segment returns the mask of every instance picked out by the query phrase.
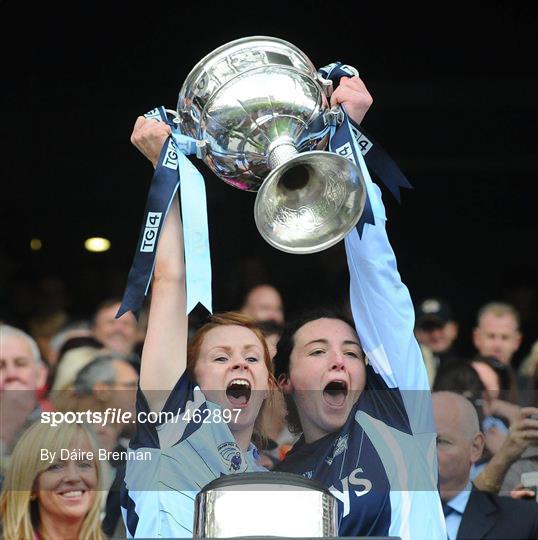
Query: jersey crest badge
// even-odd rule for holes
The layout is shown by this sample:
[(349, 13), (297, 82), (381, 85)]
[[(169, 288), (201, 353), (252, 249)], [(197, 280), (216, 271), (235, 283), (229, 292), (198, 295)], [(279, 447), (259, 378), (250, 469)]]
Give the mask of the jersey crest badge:
[(229, 473), (244, 472), (247, 467), (247, 463), (243, 459), (240, 449), (237, 444), (229, 442), (221, 443), (217, 448), (219, 454), (222, 460), (228, 468)]
[(333, 462), (336, 457), (341, 454), (347, 449), (348, 445), (348, 433), (339, 437), (335, 442), (332, 456), (327, 457), (326, 462), (328, 465), (332, 465)]

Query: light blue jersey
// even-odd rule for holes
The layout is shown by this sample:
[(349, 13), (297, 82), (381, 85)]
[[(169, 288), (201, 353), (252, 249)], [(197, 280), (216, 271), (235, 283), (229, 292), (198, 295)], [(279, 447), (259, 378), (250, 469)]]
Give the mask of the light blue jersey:
[(351, 307), (356, 328), (370, 366), (389, 389), (397, 389), (407, 418), (407, 429), (400, 429), (397, 422), (398, 408), (394, 409), (394, 415), (374, 415), (368, 410), (358, 411), (355, 418), (378, 449), (389, 479), (391, 516), (387, 534), (407, 540), (446, 540), (446, 528), (439, 494), (437, 490), (438, 476), (436, 434), (428, 376), (419, 346), (414, 335), (414, 307), (408, 290), (401, 280), (393, 251), (388, 240), (385, 228), (386, 217), (379, 188), (371, 182), (366, 166), (362, 162), (376, 225), (365, 225), (362, 240), (354, 229), (345, 240), (351, 282), (350, 289)]
[(319, 481), (331, 491), (338, 501), (340, 536), (392, 536), (408, 540), (446, 540), (445, 523), (437, 487), (437, 464), (436, 439), (429, 383), (419, 346), (414, 336), (414, 308), (408, 291), (397, 270), (396, 260), (385, 230), (385, 213), (379, 188), (366, 178), (376, 225), (365, 224), (361, 239), (355, 229), (346, 237), (345, 244), (351, 281), (350, 298), (355, 327), (368, 360), (366, 386), (342, 428), (310, 444), (301, 439), (276, 468), (281, 471), (296, 473)]
[[(222, 412), (219, 406), (207, 401), (199, 388), (184, 374), (173, 389), (162, 412), (171, 413), (176, 417), (158, 425), (151, 423), (138, 423), (136, 434), (130, 444), (130, 449), (149, 451), (152, 458), (141, 461), (131, 460), (127, 462), (125, 485), (121, 495), (122, 512), (129, 538), (181, 538), (192, 537), (195, 495), (209, 482), (224, 475), (265, 470), (257, 464), (258, 452), (252, 444), (246, 453), (239, 448), (226, 422), (218, 421)], [(139, 390), (137, 397), (137, 412), (148, 413), (149, 409), (143, 393)]]

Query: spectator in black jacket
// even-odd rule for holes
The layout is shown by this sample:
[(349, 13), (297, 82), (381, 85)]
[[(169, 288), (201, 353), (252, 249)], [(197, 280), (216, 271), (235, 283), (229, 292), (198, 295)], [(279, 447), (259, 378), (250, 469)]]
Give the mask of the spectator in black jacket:
[(449, 540), (472, 539), (516, 539), (521, 540), (538, 538), (538, 505), (530, 501), (517, 501), (480, 491), (473, 486), (469, 476), (472, 464), (481, 457), (484, 445), (484, 437), (480, 430), (477, 414), (471, 403), (463, 396), (450, 392), (434, 392), (433, 397), (434, 415), (438, 434), (437, 447), (439, 466), (439, 485)]

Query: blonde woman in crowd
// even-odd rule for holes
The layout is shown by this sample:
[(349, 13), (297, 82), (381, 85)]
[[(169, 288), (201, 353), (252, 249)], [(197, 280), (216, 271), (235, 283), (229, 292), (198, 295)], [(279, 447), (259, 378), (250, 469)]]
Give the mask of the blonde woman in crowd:
[(100, 474), (97, 449), (93, 436), (87, 428), (77, 424), (62, 424), (56, 427), (38, 422), (30, 427), (21, 437), (14, 449), (0, 499), (1, 537), (7, 540), (105, 540), (101, 530), (100, 507), (101, 500), (100, 485)]

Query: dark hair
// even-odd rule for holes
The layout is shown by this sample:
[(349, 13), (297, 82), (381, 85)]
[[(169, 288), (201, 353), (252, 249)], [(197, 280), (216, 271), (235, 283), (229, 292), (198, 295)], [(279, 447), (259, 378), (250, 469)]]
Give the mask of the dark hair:
[(274, 334), (281, 336), (284, 330), (284, 326), (272, 320), (265, 321), (261, 321), (256, 324), (264, 336), (265, 338)]
[(478, 374), (467, 361), (460, 361), (456, 362), (452, 362), (447, 366), (441, 366), (438, 371), (435, 377), (432, 390), (433, 392), (442, 391), (448, 391), (466, 395), (467, 397), (472, 396), (479, 396), (484, 392), (485, 388)]
[[(356, 332), (354, 324), (348, 317), (338, 311), (324, 308), (317, 308), (304, 312), (296, 318), (285, 325), (284, 330), (277, 345), (277, 351), (273, 361), (275, 378), (278, 380), (281, 376), (288, 377), (289, 375), (290, 357), (295, 345), (295, 333), (306, 324), (310, 322), (324, 318), (330, 319), (339, 320), (347, 324)], [(295, 434), (300, 433), (302, 430), (298, 413), (294, 400), (290, 395), (284, 394), (288, 412), (287, 417), (289, 431)]]
[(500, 391), (499, 395), (499, 399), (515, 404), (519, 403), (517, 384), (515, 374), (511, 366), (504, 364), (496, 358), (492, 356), (480, 356), (480, 355), (473, 358), (471, 362), (483, 363), (489, 366), (496, 374), (498, 379)]
[(453, 392), (462, 395), (471, 401), (477, 412), (481, 427), (484, 419), (483, 403), (485, 388), (478, 374), (468, 362), (463, 361), (461, 362), (454, 362), (445, 367), (441, 367), (437, 373), (433, 383), (432, 392), (444, 391)]

